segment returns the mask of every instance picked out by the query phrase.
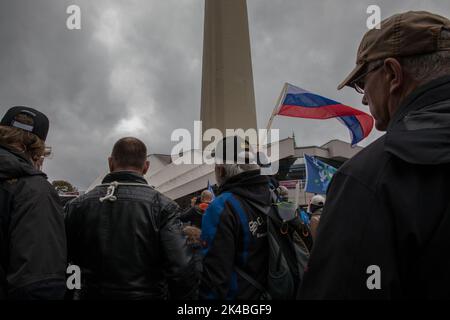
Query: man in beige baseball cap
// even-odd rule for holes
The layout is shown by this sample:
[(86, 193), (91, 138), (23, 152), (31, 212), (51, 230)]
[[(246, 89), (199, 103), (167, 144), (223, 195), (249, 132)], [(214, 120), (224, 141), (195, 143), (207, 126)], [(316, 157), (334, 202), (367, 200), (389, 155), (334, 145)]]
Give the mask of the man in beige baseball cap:
[(366, 33), (361, 42), (357, 54), (356, 66), (353, 70), (338, 87), (338, 91), (345, 86), (355, 87), (355, 81), (367, 72), (368, 63), (392, 57), (405, 57), (430, 53), (450, 50), (450, 39), (446, 38), (442, 38), (441, 31), (446, 28), (450, 30), (450, 21), (444, 17), (426, 12), (410, 12), (395, 15), (383, 21), (380, 29), (373, 29)]
[(369, 107), (377, 129), (387, 133), (360, 152), (342, 166), (334, 176), (327, 193), (327, 199), (300, 295), (307, 299), (434, 298), (450, 298), (450, 205), (449, 189), (450, 173), (450, 19), (432, 13), (411, 11), (392, 16), (381, 22), (381, 28), (368, 31), (364, 36), (358, 49), (356, 67), (337, 88), (351, 87), (363, 95), (362, 102)]
[[(387, 128), (388, 122), (402, 100), (420, 84), (434, 77), (448, 73), (448, 68), (432, 71), (425, 75), (414, 72), (417, 66), (413, 66), (415, 57), (450, 51), (450, 38), (447, 34), (450, 30), (450, 22), (447, 18), (427, 12), (411, 12), (397, 14), (382, 21), (380, 29), (372, 29), (365, 34), (361, 42), (357, 53), (356, 66), (338, 87), (338, 91), (345, 86), (351, 87), (361, 94), (365, 93), (366, 78), (372, 79), (371, 74), (381, 68), (385, 70), (384, 76), (392, 76), (401, 75), (403, 79), (395, 79), (402, 81), (403, 90), (394, 92), (395, 99), (387, 106), (387, 110), (379, 110), (378, 101), (373, 101), (373, 106), (368, 100), (371, 96), (364, 95), (363, 104), (368, 105), (375, 119), (376, 128), (383, 131)], [(379, 88), (383, 83), (377, 80), (375, 84)], [(425, 76), (425, 79), (420, 79), (420, 76)]]

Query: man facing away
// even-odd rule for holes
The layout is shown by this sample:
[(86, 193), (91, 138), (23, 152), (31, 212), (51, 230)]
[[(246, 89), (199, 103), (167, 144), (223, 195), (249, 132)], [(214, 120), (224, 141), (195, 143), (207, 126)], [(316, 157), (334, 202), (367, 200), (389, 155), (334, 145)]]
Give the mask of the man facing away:
[(191, 252), (182, 233), (181, 224), (178, 219), (179, 207), (172, 201), (149, 186), (143, 176), (149, 168), (146, 146), (138, 138), (121, 138), (114, 146), (109, 161), (110, 173), (103, 179), (102, 184), (86, 194), (68, 204), (66, 208), (66, 224), (69, 262), (79, 266), (82, 272), (81, 299), (162, 299), (166, 298), (177, 299), (195, 299), (198, 285)]
[(32, 108), (19, 106), (9, 109), (0, 122), (0, 298), (25, 300), (34, 299), (56, 300), (64, 298), (66, 269), (66, 241), (63, 210), (56, 191), (47, 180), (47, 176), (40, 170), (45, 152), (45, 142), (49, 128), (49, 120), (44, 114)]
[(329, 189), (316, 241), (302, 288), (302, 297), (307, 299), (404, 298), (448, 298), (450, 283), (450, 148), (450, 22), (447, 18), (426, 12), (408, 12), (392, 16), (381, 22), (381, 29), (368, 30), (360, 44), (357, 56), (357, 66), (339, 87), (351, 86), (363, 95), (362, 102), (369, 107), (375, 121), (376, 128), (387, 133), (367, 147), (342, 166), (335, 175)]
[[(200, 295), (205, 299), (258, 299), (262, 293), (238, 272), (237, 268), (243, 271), (264, 286), (266, 282), (268, 267), (268, 249), (266, 215), (259, 208), (266, 208), (271, 206), (271, 196), (268, 177), (260, 175), (259, 166), (251, 163), (255, 158), (247, 146), (242, 148), (247, 143), (237, 136), (225, 137), (217, 146), (215, 154), (216, 161), (215, 170), (216, 180), (219, 187), (219, 194), (208, 208), (203, 217), (201, 238), (206, 246), (203, 251), (204, 256)], [(233, 154), (227, 154), (230, 150), (234, 150)]]

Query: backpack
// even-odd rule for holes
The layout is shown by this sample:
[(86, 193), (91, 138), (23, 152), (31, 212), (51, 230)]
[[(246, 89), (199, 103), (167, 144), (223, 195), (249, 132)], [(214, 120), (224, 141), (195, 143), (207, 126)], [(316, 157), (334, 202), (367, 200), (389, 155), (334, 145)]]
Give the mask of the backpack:
[(288, 203), (277, 203), (275, 194), (271, 190), (273, 199), (271, 207), (265, 208), (251, 202), (249, 203), (266, 215), (268, 246), (268, 267), (267, 282), (266, 287), (259, 283), (252, 277), (240, 268), (235, 266), (236, 272), (243, 278), (260, 291), (262, 300), (282, 300), (295, 299), (303, 279), (304, 272), (309, 258), (309, 250), (302, 238), (302, 232), (304, 226), (301, 221), (296, 212), (295, 205)]
[(11, 207), (12, 199), (9, 192), (7, 190), (3, 185), (4, 181), (0, 181), (0, 299), (4, 299), (6, 297), (7, 287), (6, 274), (8, 266), (9, 252), (9, 228), (11, 212)]

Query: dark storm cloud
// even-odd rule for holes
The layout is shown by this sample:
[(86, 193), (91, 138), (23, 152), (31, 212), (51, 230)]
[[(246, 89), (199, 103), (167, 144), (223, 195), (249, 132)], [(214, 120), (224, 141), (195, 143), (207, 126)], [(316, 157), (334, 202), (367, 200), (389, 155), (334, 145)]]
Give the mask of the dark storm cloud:
[[(0, 87), (0, 105), (3, 113), (11, 105), (28, 105), (37, 107), (48, 115), (51, 121), (51, 130), (48, 141), (54, 152), (53, 158), (46, 162), (46, 169), (51, 179), (66, 179), (83, 188), (87, 187), (94, 178), (106, 170), (106, 158), (115, 140), (125, 135), (137, 136), (146, 142), (152, 152), (170, 152), (170, 134), (173, 129), (190, 125), (199, 113), (203, 6), (201, 2), (183, 1), (30, 1), (2, 1), (0, 5), (1, 41), (3, 50), (0, 55), (0, 67), (3, 77)], [(72, 4), (80, 5), (82, 14), (82, 31), (69, 31), (66, 27), (66, 7)]]
[[(104, 149), (103, 141), (104, 129), (124, 116), (124, 111), (118, 103), (107, 98), (108, 85), (105, 81), (109, 76), (111, 64), (103, 55), (98, 45), (92, 41), (91, 36), (88, 32), (71, 32), (66, 29), (66, 7), (70, 4), (63, 1), (1, 1), (1, 44), (6, 50), (1, 53), (0, 69), (3, 76), (0, 88), (0, 104), (3, 110), (12, 105), (24, 105), (35, 106), (50, 116), (51, 128), (48, 142), (54, 149), (54, 159), (47, 163), (51, 178), (68, 179), (78, 185), (87, 184), (86, 180), (96, 172), (96, 168), (101, 164), (98, 150)], [(86, 9), (83, 27), (88, 30), (92, 28), (89, 10)]]
[[(100, 174), (106, 170), (106, 158), (115, 140), (125, 135), (137, 136), (147, 144), (151, 152), (168, 153), (174, 144), (169, 141), (172, 130), (182, 127), (191, 129), (200, 112), (201, 68), (203, 28), (203, 0), (97, 0), (93, 1), (83, 0), (0, 0), (0, 70), (2, 78), (0, 85), (0, 105), (2, 115), (8, 106), (23, 104), (37, 107), (50, 116), (51, 130), (48, 143), (54, 148), (54, 158), (47, 161), (45, 167), (51, 179), (67, 179), (82, 189), (86, 187)], [(366, 29), (366, 9), (369, 4), (379, 4), (383, 18), (400, 11), (423, 9), (450, 16), (450, 3), (446, 1), (433, 1), (287, 0), (248, 0), (248, 5), (257, 109), (259, 126), (264, 128), (285, 80), (292, 83), (363, 110), (368, 111), (360, 102), (360, 97), (350, 90), (336, 91), (337, 85), (354, 66), (356, 48)], [(347, 130), (335, 120), (321, 121), (284, 118), (279, 117), (274, 123), (285, 137), (295, 131), (298, 144), (322, 144), (335, 137), (349, 142)], [(82, 31), (69, 31), (66, 27), (66, 8), (72, 4), (80, 5), (82, 12)], [(369, 140), (373, 140), (380, 133), (373, 133)]]

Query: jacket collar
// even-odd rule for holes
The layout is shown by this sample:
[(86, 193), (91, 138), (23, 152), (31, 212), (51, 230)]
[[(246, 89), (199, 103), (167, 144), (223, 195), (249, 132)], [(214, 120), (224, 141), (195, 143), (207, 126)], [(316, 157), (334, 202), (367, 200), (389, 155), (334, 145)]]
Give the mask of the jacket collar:
[(395, 128), (403, 119), (408, 113), (415, 110), (419, 110), (427, 106), (443, 101), (450, 99), (450, 75), (449, 75), (431, 81), (413, 91), (409, 96), (407, 96), (398, 109), (393, 118), (387, 129), (387, 133), (388, 132)]
[(36, 169), (35, 168), (30, 160), (28, 159), (22, 154), (16, 152), (4, 145), (0, 145), (0, 180), (24, 177), (27, 176), (42, 176), (47, 178), (46, 174)]
[(219, 189), (218, 194), (221, 194), (225, 192), (230, 192), (243, 198), (254, 203), (265, 206), (270, 205), (271, 199), (271, 195), (269, 187), (269, 181), (268, 176), (261, 175), (260, 170), (251, 170), (239, 174), (228, 179)]
[(21, 159), (22, 160), (23, 160), (31, 165), (32, 165), (32, 163), (28, 158), (24, 156), (24, 154), (19, 153), (15, 151), (9, 147), (3, 144), (0, 144), (0, 149), (4, 149), (3, 150), (8, 152), (16, 157)]
[(425, 165), (433, 165), (450, 163), (450, 76), (446, 76), (430, 82), (414, 91), (405, 101), (393, 119), (388, 128), (384, 144), (385, 151), (409, 163)]
[(123, 183), (135, 183), (148, 184), (144, 177), (141, 175), (135, 172), (129, 171), (120, 171), (116, 172), (113, 172), (106, 175), (102, 182), (103, 184), (110, 183), (115, 181)]

